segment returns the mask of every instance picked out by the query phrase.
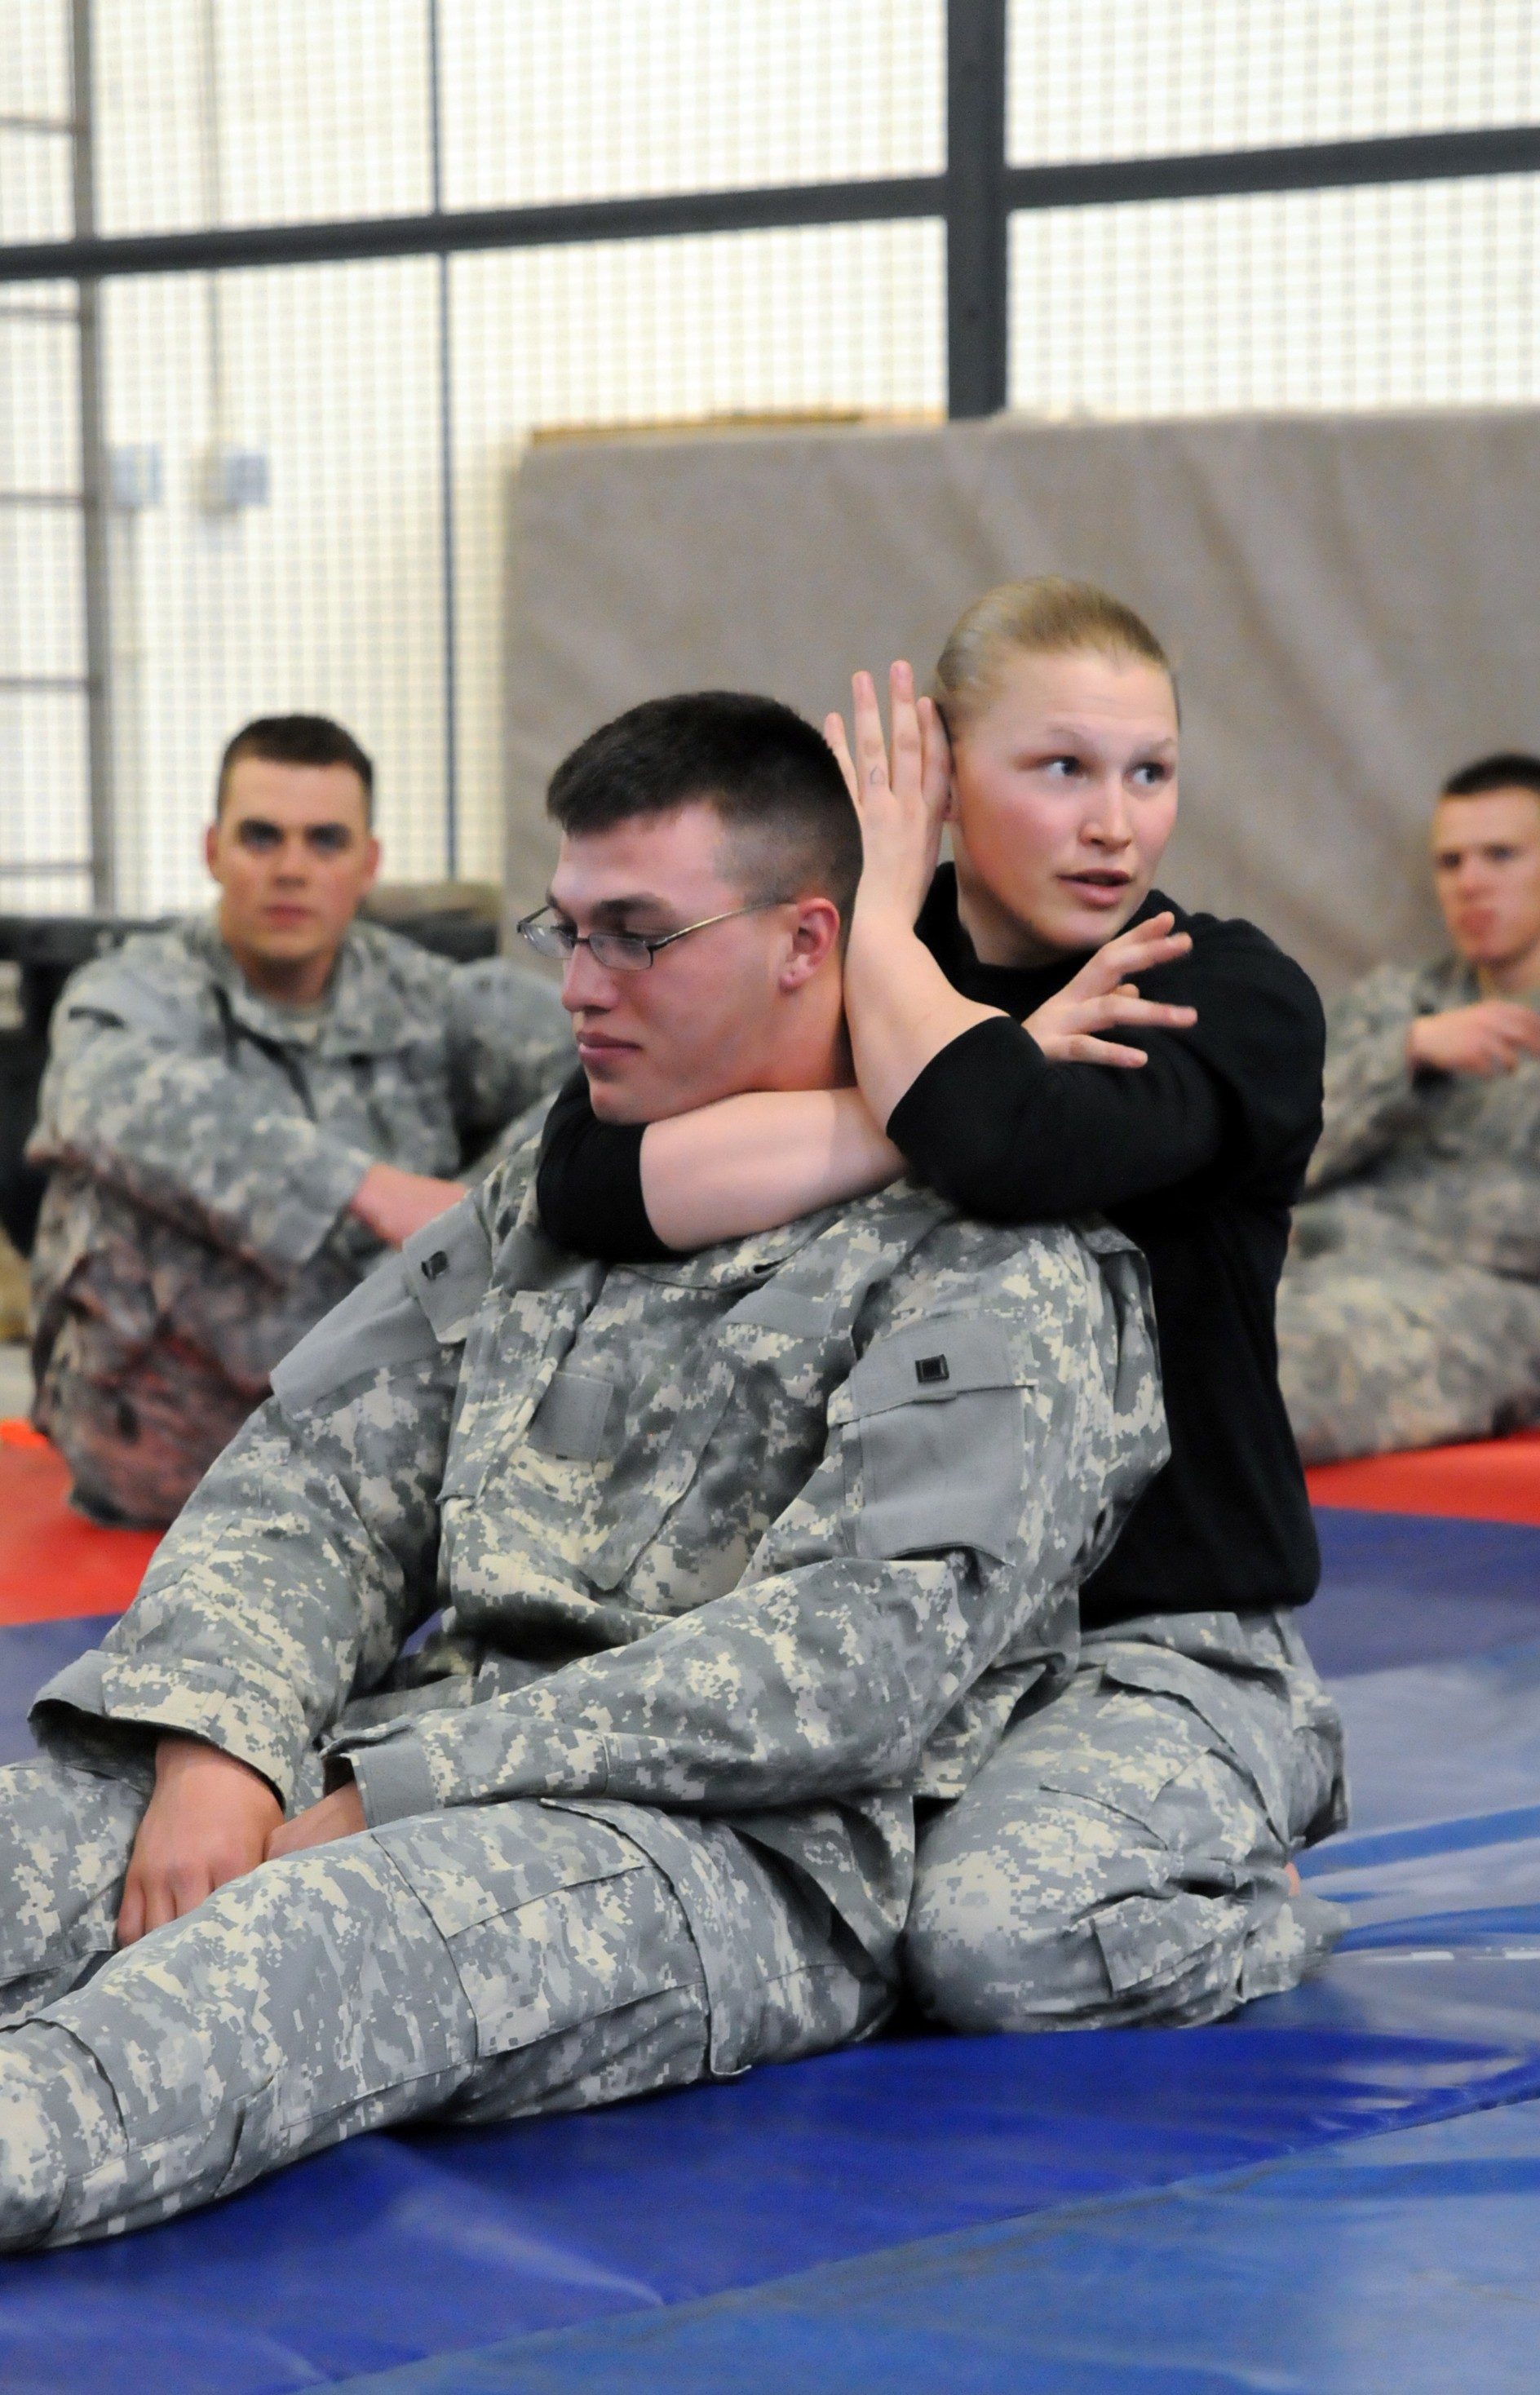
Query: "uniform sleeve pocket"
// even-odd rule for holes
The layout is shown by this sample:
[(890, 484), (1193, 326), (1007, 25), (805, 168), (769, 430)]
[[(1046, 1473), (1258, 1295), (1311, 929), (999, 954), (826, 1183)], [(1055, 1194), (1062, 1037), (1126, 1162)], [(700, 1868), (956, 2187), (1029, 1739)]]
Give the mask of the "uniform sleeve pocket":
[(958, 1317), (910, 1327), (877, 1342), (858, 1364), (848, 1384), (853, 1438), (859, 1450), (860, 1494), (855, 1521), (856, 1553), (875, 1558), (968, 1548), (1003, 1561), (1020, 1526), (1024, 1466), (1023, 1393), (1028, 1388), (1001, 1325)]
[(469, 1196), (404, 1241), (401, 1252), (408, 1284), (441, 1343), (451, 1344), (465, 1341), (471, 1320), (489, 1287), (493, 1263), (489, 1239)]
[(275, 1368), (270, 1377), (273, 1394), (289, 1412), (306, 1411), (363, 1374), (425, 1359), (438, 1351), (431, 1329), (403, 1279), (400, 1259), (389, 1259), (317, 1324)]

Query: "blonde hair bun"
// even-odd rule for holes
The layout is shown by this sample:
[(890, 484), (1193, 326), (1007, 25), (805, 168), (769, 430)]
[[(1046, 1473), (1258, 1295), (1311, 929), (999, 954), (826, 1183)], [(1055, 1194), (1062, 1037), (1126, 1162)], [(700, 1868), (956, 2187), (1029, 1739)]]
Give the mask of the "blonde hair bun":
[(1015, 655), (1070, 655), (1092, 651), (1113, 658), (1139, 659), (1159, 668), (1176, 688), (1175, 670), (1167, 653), (1143, 618), (1126, 604), (1093, 584), (1053, 575), (999, 584), (973, 602), (953, 627), (934, 671), (931, 694), (954, 734), (985, 708), (997, 693), (1003, 668)]

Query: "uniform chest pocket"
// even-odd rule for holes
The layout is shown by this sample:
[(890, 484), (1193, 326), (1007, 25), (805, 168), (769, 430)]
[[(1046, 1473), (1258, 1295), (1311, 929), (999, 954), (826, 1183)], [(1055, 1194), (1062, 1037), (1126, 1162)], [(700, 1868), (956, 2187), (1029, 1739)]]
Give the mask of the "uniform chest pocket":
[(532, 1419), (527, 1435), (528, 1443), (535, 1451), (557, 1459), (592, 1464), (612, 1453), (617, 1443), (622, 1400), (616, 1388), (609, 1380), (562, 1368), (555, 1371)]
[(520, 1291), (495, 1292), (472, 1323), (467, 1340), (459, 1405), (452, 1431), (441, 1493), (444, 1501), (477, 1498), (496, 1463), (527, 1434), (575, 1332), (579, 1301), (569, 1292)]
[(601, 1503), (598, 1544), (583, 1564), (586, 1576), (595, 1587), (608, 1592), (618, 1586), (691, 1488), (733, 1391), (735, 1373), (727, 1357), (697, 1349), (688, 1358), (689, 1369), (653, 1375), (629, 1394), (622, 1420), (622, 1393), (617, 1390), (606, 1418), (606, 1439), (612, 1441), (613, 1460)]
[(859, 1467), (859, 1489), (852, 1491), (856, 1554), (875, 1559), (968, 1548), (1002, 1562), (1020, 1527), (1026, 1452), (1024, 1405), (1034, 1383), (1020, 1370), (1001, 1325), (959, 1317), (907, 1328), (877, 1342), (855, 1368), (830, 1417), (849, 1416), (848, 1451)]

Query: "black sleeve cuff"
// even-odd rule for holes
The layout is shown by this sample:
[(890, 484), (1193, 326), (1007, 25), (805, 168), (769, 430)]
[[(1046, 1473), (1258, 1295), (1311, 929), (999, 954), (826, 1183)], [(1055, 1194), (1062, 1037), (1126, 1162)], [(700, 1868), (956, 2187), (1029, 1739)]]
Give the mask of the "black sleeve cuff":
[(562, 1247), (612, 1263), (666, 1261), (676, 1252), (659, 1239), (648, 1217), (642, 1193), (640, 1154), (645, 1126), (603, 1123), (594, 1116), (586, 1076), (580, 1068), (564, 1083), (547, 1118), (536, 1173), (536, 1195), (542, 1223), (547, 1234)]

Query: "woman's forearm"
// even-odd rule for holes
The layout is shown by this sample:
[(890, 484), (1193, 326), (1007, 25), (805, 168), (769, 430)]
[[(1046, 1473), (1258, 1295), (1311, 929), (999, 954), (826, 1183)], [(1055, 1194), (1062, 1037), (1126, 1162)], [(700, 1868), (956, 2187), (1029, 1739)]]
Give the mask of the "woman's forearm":
[(691, 1113), (650, 1124), (641, 1142), (641, 1182), (647, 1214), (659, 1238), (671, 1248), (688, 1250), (779, 1226), (822, 1206), (848, 1200), (886, 1184), (903, 1170), (903, 1159), (881, 1131), (857, 1089), (828, 1091), (752, 1092), (727, 1098)]
[(976, 1003), (956, 991), (913, 930), (898, 917), (864, 917), (857, 904), (846, 964), (845, 984), (849, 1037), (861, 1091), (876, 1123), (886, 1125), (905, 1092), (938, 1053), (973, 1025), (998, 1016), (1001, 1011)]

